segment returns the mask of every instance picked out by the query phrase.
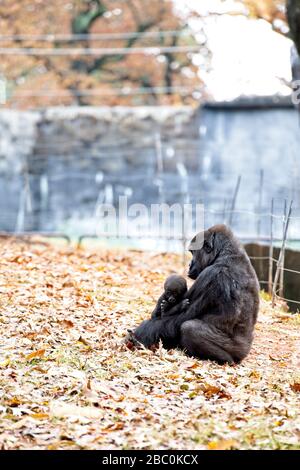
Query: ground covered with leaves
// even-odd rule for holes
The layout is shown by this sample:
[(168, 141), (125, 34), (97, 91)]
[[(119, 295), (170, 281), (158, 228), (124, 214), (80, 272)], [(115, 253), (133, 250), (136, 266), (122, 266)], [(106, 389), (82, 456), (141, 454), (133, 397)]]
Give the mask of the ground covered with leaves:
[(0, 241), (0, 446), (4, 449), (288, 449), (300, 449), (300, 375), (300, 316), (286, 313), (279, 306), (273, 310), (267, 300), (263, 299), (252, 352), (242, 364), (237, 366), (222, 366), (189, 358), (179, 351), (167, 351), (161, 348), (154, 352), (146, 350), (129, 351), (122, 343), (127, 329), (148, 317), (161, 290), (164, 278), (172, 271), (182, 272), (181, 259), (174, 254), (157, 255), (135, 251), (114, 252), (102, 250), (95, 252), (19, 242), (8, 239)]

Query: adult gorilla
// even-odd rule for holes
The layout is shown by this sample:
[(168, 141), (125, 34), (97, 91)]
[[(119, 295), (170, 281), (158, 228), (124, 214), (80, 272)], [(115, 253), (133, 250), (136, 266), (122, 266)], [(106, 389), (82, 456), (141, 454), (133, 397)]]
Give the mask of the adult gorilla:
[[(163, 318), (154, 318), (144, 321), (133, 333), (133, 337), (145, 346), (150, 347), (162, 340), (164, 346), (168, 348), (179, 347), (188, 354), (203, 359), (215, 360), (220, 363), (238, 363), (246, 357), (250, 350), (253, 338), (253, 332), (259, 308), (259, 284), (254, 270), (246, 253), (229, 228), (224, 225), (216, 225), (203, 233), (200, 247), (193, 248), (193, 243), (198, 237), (193, 239), (190, 248), (193, 257), (188, 274), (195, 282), (185, 295), (185, 300), (172, 308)], [(186, 299), (190, 301), (187, 309)]]

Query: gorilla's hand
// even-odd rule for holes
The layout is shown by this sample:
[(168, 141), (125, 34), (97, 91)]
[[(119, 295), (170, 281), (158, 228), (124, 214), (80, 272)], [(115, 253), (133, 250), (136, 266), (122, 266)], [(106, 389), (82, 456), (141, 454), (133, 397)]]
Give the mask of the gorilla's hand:
[(166, 312), (166, 311), (169, 307), (169, 302), (165, 299), (161, 301), (161, 306), (160, 304), (161, 312), (161, 316), (164, 316)]
[(181, 308), (182, 312), (186, 311), (189, 307), (190, 305), (190, 301), (187, 297), (187, 299), (184, 299), (181, 304)]
[(164, 318), (180, 314), (186, 312), (190, 305), (190, 301), (189, 299), (185, 299), (179, 303), (177, 307), (175, 308), (171, 308), (170, 310), (170, 306), (167, 303), (165, 304), (167, 308), (164, 308), (164, 305), (162, 305), (162, 313), (161, 317)]

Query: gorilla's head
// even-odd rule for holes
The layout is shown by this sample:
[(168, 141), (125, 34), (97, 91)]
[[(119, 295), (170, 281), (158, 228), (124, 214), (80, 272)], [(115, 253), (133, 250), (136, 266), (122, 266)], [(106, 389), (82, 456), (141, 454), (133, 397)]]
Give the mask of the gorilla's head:
[(178, 299), (179, 299), (184, 296), (185, 293), (187, 289), (187, 285), (186, 281), (182, 276), (176, 275), (170, 275), (166, 280), (164, 284), (164, 289), (166, 298), (169, 303), (176, 303)]
[[(202, 271), (207, 267), (213, 264), (220, 255), (232, 250), (233, 245), (237, 245), (237, 242), (229, 228), (224, 225), (215, 225), (209, 229), (196, 235), (192, 240), (189, 249), (193, 257), (189, 269), (188, 275), (191, 279), (195, 280)], [(199, 247), (197, 241), (202, 240)]]

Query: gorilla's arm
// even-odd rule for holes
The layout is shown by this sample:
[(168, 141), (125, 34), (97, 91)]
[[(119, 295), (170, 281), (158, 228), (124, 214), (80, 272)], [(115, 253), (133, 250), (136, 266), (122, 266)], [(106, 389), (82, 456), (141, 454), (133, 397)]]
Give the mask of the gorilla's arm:
[(165, 296), (163, 293), (159, 298), (157, 302), (156, 306), (151, 315), (151, 319), (158, 318), (160, 318), (162, 313), (161, 306), (162, 303), (165, 297)]
[(171, 309), (166, 317), (153, 319), (144, 321), (134, 332), (135, 338), (147, 347), (157, 343), (161, 339), (165, 345), (176, 343), (179, 339), (180, 335), (180, 328), (183, 322), (190, 320), (203, 317), (208, 311), (219, 316), (225, 314), (230, 314), (226, 308), (232, 301), (232, 282), (225, 272), (216, 265), (214, 265), (205, 269), (198, 277), (191, 288), (185, 296), (190, 299), (191, 306), (186, 311), (182, 311), (182, 302)]

